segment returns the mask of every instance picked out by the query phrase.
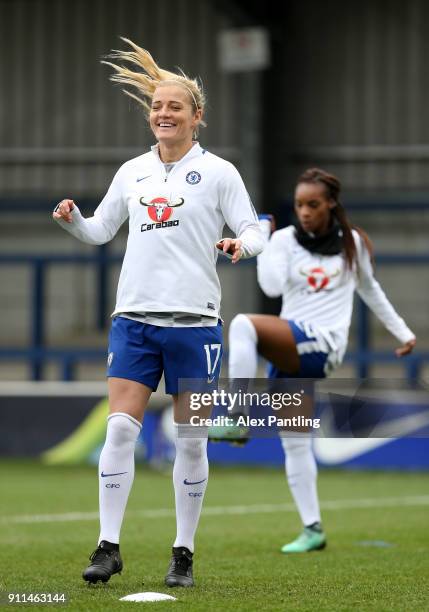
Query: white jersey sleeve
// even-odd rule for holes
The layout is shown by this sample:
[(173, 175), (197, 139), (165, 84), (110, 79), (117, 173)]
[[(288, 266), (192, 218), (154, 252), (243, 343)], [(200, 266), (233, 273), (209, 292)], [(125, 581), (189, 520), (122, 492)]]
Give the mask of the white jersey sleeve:
[(264, 246), (264, 241), (256, 213), (238, 170), (232, 164), (228, 163), (223, 174), (220, 185), (220, 205), (223, 216), (228, 226), (242, 242), (243, 258), (249, 258), (254, 256), (261, 252)]
[(128, 209), (123, 197), (123, 191), (121, 185), (121, 168), (116, 174), (105, 196), (95, 211), (93, 217), (88, 218), (84, 218), (76, 204), (72, 212), (72, 223), (68, 223), (62, 220), (56, 220), (60, 225), (71, 234), (83, 242), (94, 245), (99, 245), (110, 241), (116, 234), (118, 230), (128, 215)]
[(397, 313), (388, 299), (377, 280), (375, 279), (369, 253), (360, 236), (355, 232), (354, 233), (358, 256), (358, 267), (356, 283), (356, 289), (358, 293), (363, 300), (383, 324), (388, 331), (402, 343), (405, 343), (415, 338), (414, 334), (408, 327), (404, 321)]
[(257, 258), (257, 274), (258, 282), (263, 292), (269, 297), (279, 297), (284, 293), (289, 274), (290, 244), (289, 236), (290, 232), (289, 227), (275, 232), (274, 232), (265, 247), (263, 251)]

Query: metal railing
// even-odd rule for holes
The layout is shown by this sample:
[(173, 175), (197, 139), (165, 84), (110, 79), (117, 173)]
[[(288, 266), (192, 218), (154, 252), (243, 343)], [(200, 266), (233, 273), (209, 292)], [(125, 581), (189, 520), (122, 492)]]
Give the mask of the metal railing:
[[(73, 380), (75, 366), (81, 361), (91, 361), (98, 362), (106, 360), (106, 348), (68, 348), (64, 347), (52, 348), (46, 346), (46, 323), (45, 319), (46, 305), (45, 287), (48, 268), (52, 265), (86, 265), (94, 266), (97, 272), (96, 301), (96, 324), (98, 329), (103, 330), (108, 320), (107, 307), (108, 274), (110, 266), (119, 264), (122, 260), (122, 255), (110, 254), (105, 244), (94, 250), (94, 254), (86, 255), (50, 255), (8, 254), (0, 255), (0, 264), (9, 266), (26, 265), (31, 268), (32, 285), (30, 311), (30, 340), (25, 348), (0, 347), (0, 360), (27, 362), (30, 367), (30, 378), (34, 380), (43, 380), (43, 369), (46, 362), (53, 360), (61, 364), (62, 380)], [(358, 378), (365, 378), (369, 376), (371, 366), (376, 363), (396, 363), (396, 358), (392, 353), (371, 350), (371, 333), (368, 307), (358, 297), (357, 306), (357, 335), (356, 349), (347, 353), (346, 361), (354, 364)], [(377, 258), (377, 265), (424, 265), (429, 263), (429, 255), (379, 254)], [(429, 352), (418, 351), (401, 360), (410, 381), (416, 380), (424, 363), (429, 361)], [(254, 260), (244, 260), (250, 265), (254, 264)], [(224, 260), (218, 260), (222, 266)]]

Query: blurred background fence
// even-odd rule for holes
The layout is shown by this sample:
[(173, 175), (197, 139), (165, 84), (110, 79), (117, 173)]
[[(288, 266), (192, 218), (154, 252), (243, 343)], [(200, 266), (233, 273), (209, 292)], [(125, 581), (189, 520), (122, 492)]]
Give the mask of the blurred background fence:
[[(0, 254), (0, 273), (17, 277), (16, 268), (27, 279), (25, 295), (21, 294), (21, 302), (26, 319), (22, 322), (22, 312), (18, 314), (22, 323), (19, 337), (23, 345), (17, 346), (18, 336), (11, 329), (9, 344), (0, 348), (0, 361), (9, 365), (9, 377), (17, 373), (16, 364), (27, 367), (27, 377), (33, 380), (43, 380), (49, 364), (54, 365), (57, 374), (50, 374), (67, 381), (75, 379), (85, 365), (96, 364), (91, 370), (93, 378), (103, 377), (106, 356), (105, 337), (118, 269), (122, 261), (122, 255), (110, 252), (107, 246), (103, 245), (86, 254), (15, 253)], [(351, 344), (354, 348), (347, 353), (346, 364), (354, 365), (354, 375), (364, 379), (371, 375), (373, 364), (391, 365), (397, 361), (392, 351), (375, 350), (373, 344), (373, 326), (372, 317), (367, 307), (360, 298), (356, 298), (354, 333)], [(82, 278), (90, 276), (92, 280), (92, 287), (86, 287), (91, 303), (91, 316), (89, 322), (90, 337), (85, 337), (84, 327), (79, 319), (80, 308), (76, 316), (77, 334), (72, 323), (73, 296), (56, 310), (56, 322), (54, 327), (50, 318), (52, 312), (55, 293), (52, 289), (52, 274), (54, 269), (57, 273), (56, 282), (61, 287), (71, 270)], [(240, 264), (240, 291), (227, 294), (224, 298), (224, 312), (228, 321), (235, 313), (243, 310), (244, 303), (236, 299), (238, 295), (250, 295), (245, 301), (245, 311), (257, 309), (257, 296), (254, 286), (254, 261), (245, 261)], [(398, 273), (398, 267), (406, 274), (419, 274), (429, 265), (429, 254), (403, 254), (396, 252), (379, 254), (376, 263), (388, 272), (392, 269)], [(416, 381), (422, 376), (423, 370), (429, 361), (429, 351), (420, 349), (401, 363), (408, 381)], [(225, 287), (229, 280), (226, 260), (219, 259), (219, 271)], [(60, 330), (71, 335), (58, 342), (62, 335)], [(12, 321), (14, 317), (10, 313), (6, 320)], [(27, 334), (21, 333), (26, 326)], [(380, 210), (377, 205), (373, 210)]]

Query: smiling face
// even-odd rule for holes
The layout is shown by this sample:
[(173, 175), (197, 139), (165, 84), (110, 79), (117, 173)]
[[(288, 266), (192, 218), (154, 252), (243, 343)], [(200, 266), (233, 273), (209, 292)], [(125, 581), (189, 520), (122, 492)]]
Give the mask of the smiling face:
[(305, 231), (316, 235), (325, 233), (329, 229), (332, 208), (334, 208), (336, 204), (332, 199), (328, 197), (325, 185), (318, 183), (299, 183), (296, 188), (295, 193), (295, 211), (300, 224)]
[(192, 141), (194, 132), (201, 120), (202, 110), (195, 111), (193, 106), (190, 92), (184, 87), (180, 85), (167, 84), (158, 86), (153, 95), (149, 120), (150, 126), (157, 140), (161, 145), (172, 146), (176, 147), (181, 145), (190, 144)]

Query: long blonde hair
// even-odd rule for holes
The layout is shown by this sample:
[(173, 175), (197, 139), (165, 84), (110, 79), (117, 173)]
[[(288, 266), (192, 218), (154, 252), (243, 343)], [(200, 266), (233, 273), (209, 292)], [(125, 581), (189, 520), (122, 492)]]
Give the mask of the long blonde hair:
[[(133, 51), (113, 50), (106, 59), (117, 59), (130, 64), (141, 70), (137, 71), (105, 60), (101, 62), (112, 67), (116, 72), (109, 77), (111, 81), (131, 86), (137, 90), (137, 95), (123, 88), (123, 92), (134, 99), (143, 106), (148, 118), (151, 108), (151, 103), (154, 92), (160, 84), (169, 83), (184, 87), (189, 95), (194, 113), (199, 110), (204, 111), (206, 101), (202, 86), (198, 81), (187, 76), (180, 68), (180, 74), (163, 69), (157, 64), (149, 52), (137, 45), (129, 39), (122, 37), (120, 38), (132, 47)], [(201, 120), (200, 125), (206, 127), (205, 123)]]

